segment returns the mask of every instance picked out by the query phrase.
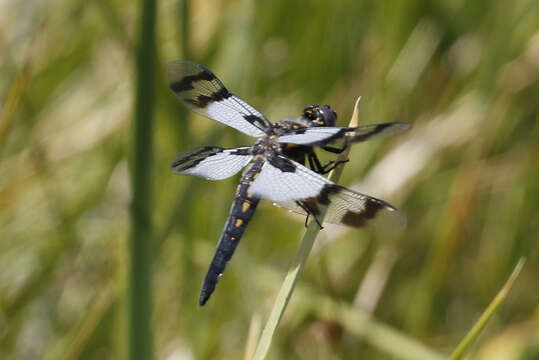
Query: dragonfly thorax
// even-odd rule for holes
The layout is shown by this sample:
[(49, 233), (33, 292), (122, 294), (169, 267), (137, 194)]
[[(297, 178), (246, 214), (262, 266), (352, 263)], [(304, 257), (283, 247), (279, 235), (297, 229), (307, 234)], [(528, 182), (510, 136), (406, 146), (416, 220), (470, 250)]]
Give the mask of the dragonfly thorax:
[(281, 144), (277, 140), (277, 135), (271, 135), (269, 136), (265, 136), (261, 138), (252, 146), (251, 150), (251, 154), (256, 156), (257, 155), (262, 155), (266, 158), (277, 154), (281, 154)]

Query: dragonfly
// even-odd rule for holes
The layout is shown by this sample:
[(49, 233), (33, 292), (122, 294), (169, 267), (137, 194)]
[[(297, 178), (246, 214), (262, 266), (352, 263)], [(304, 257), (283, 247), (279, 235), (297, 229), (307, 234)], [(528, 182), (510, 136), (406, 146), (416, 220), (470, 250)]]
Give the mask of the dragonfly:
[(181, 103), (194, 112), (221, 123), (257, 139), (250, 147), (224, 148), (212, 145), (200, 147), (177, 154), (170, 165), (173, 173), (192, 175), (211, 180), (219, 180), (229, 178), (244, 169), (226, 222), (203, 283), (199, 299), (200, 307), (208, 301), (242, 237), (261, 199), (265, 199), (292, 211), (312, 218), (322, 227), (320, 216), (323, 208), (327, 209), (323, 222), (361, 228), (370, 225), (380, 228), (394, 230), (403, 229), (407, 220), (400, 211), (385, 201), (352, 190), (336, 184), (323, 176), (344, 161), (330, 161), (322, 164), (314, 149), (340, 154), (351, 144), (398, 134), (410, 128), (410, 124), (405, 122), (391, 122), (350, 127), (336, 127), (337, 113), (328, 105), (310, 105), (305, 108), (301, 116), (272, 123), (261, 113), (252, 106), (229, 91), (213, 72), (204, 66), (191, 61), (177, 60), (167, 64), (166, 75), (168, 86)]

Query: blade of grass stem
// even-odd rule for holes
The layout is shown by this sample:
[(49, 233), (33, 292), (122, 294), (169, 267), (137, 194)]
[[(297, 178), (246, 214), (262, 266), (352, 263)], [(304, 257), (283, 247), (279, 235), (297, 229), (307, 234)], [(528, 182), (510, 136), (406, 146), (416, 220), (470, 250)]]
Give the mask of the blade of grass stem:
[(156, 2), (152, 0), (140, 0), (139, 7), (138, 41), (136, 52), (136, 94), (134, 114), (133, 135), (134, 141), (133, 146), (132, 179), (133, 197), (130, 211), (131, 229), (129, 248), (130, 259), (128, 291), (128, 358), (133, 359), (152, 359), (152, 340), (150, 327), (151, 309), (150, 283), (151, 275), (151, 240), (152, 236), (151, 223), (151, 177), (153, 113), (154, 109), (154, 94), (155, 32)]
[(6, 98), (6, 100), (0, 112), (0, 153), (4, 146), (8, 135), (14, 124), (17, 112), (22, 98), (26, 92), (30, 82), (31, 72), (31, 63), (35, 41), (35, 36), (30, 45), (30, 49), (21, 70), (16, 76)]
[[(273, 336), (291, 297), (297, 280), (312, 249), (315, 239), (321, 229), (316, 221), (311, 221), (300, 243), (298, 251), (292, 264), (282, 284), (267, 322), (257, 346), (253, 359), (260, 360), (265, 358), (269, 350)], [(348, 127), (356, 127), (358, 123), (359, 105), (360, 98), (359, 96), (355, 105), (353, 114)], [(339, 166), (332, 171), (328, 178), (333, 182), (337, 183), (342, 173), (344, 166)], [(349, 146), (336, 160), (341, 161), (346, 160), (349, 152)], [(322, 224), (327, 208), (320, 208), (319, 220)]]
[(472, 328), (459, 344), (456, 349), (449, 358), (449, 360), (455, 360), (462, 359), (469, 350), (486, 325), (488, 321), (494, 314), (508, 294), (525, 263), (525, 258), (520, 258), (513, 271), (504, 285)]
[(260, 315), (254, 314), (251, 319), (250, 327), (249, 328), (248, 337), (246, 343), (244, 356), (244, 360), (248, 360), (252, 359), (256, 346), (256, 341), (259, 336), (260, 332), (261, 322)]

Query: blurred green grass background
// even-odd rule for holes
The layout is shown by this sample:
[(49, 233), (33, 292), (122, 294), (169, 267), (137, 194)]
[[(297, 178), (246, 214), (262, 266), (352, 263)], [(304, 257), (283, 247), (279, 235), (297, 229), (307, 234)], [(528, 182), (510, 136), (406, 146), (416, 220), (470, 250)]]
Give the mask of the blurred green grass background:
[[(414, 128), (393, 139), (357, 145), (352, 150), (341, 184), (384, 199), (400, 208), (408, 218), (408, 227), (397, 235), (328, 227), (321, 234), (270, 350), (269, 359), (369, 359), (410, 358), (410, 354), (390, 355), (381, 347), (349, 330), (316, 300), (323, 296), (366, 311), (379, 321), (441, 353), (449, 355), (505, 281), (520, 256), (528, 261), (508, 298), (472, 350), (473, 359), (539, 359), (539, 160), (539, 5), (536, 0), (493, 1), (341, 1), (333, 2), (159, 1), (156, 22), (155, 109), (153, 139), (152, 191), (151, 286), (153, 351), (156, 359), (242, 359), (251, 323), (265, 319), (304, 230), (303, 220), (269, 204), (260, 206), (213, 297), (204, 308), (197, 307), (199, 289), (232, 201), (238, 178), (215, 182), (173, 175), (168, 165), (176, 153), (201, 145), (241, 146), (253, 140), (210, 120), (186, 113), (164, 82), (164, 65), (173, 59), (190, 59), (210, 67), (233, 92), (258, 108), (272, 121), (299, 115), (307, 103), (330, 104), (339, 114), (340, 125), (346, 124), (357, 96), (362, 95), (360, 122), (410, 121)], [(129, 171), (131, 122), (134, 116), (136, 25), (141, 12), (137, 2), (120, 1), (6, 1), (0, 1), (0, 262), (0, 359), (116, 359), (125, 357), (130, 186)]]

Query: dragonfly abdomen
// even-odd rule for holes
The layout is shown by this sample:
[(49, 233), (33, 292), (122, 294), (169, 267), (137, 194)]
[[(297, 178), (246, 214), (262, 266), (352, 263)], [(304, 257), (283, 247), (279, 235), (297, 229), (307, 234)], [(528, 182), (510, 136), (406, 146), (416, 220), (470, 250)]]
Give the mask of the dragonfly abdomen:
[(204, 281), (199, 300), (199, 303), (202, 307), (207, 301), (213, 292), (219, 279), (231, 258), (253, 215), (260, 199), (249, 194), (248, 189), (262, 165), (255, 162), (251, 168), (245, 172), (237, 189), (236, 196), (234, 201), (231, 207), (229, 216), (225, 225), (224, 230), (219, 240), (216, 251), (213, 257)]

